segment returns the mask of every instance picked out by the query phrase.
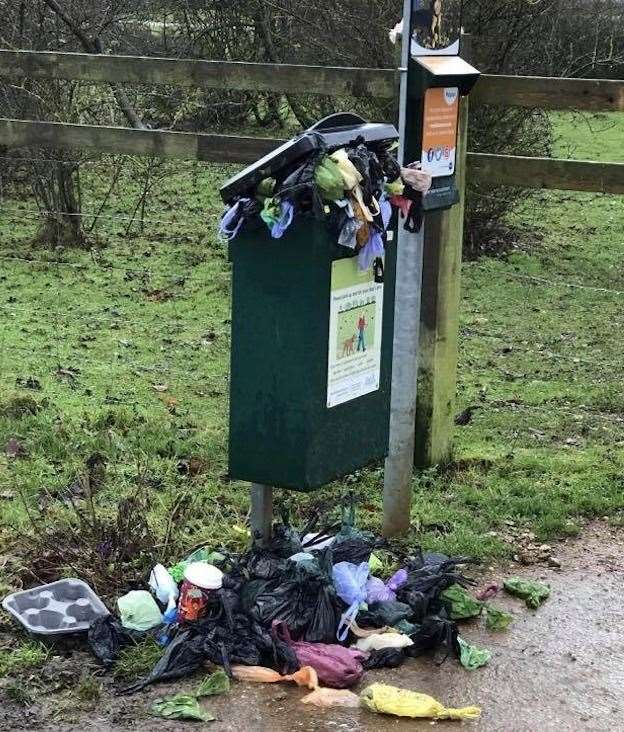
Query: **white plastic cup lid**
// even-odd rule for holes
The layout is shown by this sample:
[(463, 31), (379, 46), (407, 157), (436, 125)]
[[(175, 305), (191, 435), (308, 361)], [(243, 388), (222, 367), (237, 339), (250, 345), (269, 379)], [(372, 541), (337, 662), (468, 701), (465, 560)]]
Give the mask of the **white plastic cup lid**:
[(223, 572), (216, 567), (204, 561), (190, 563), (184, 573), (184, 578), (192, 584), (202, 589), (210, 590), (222, 588)]

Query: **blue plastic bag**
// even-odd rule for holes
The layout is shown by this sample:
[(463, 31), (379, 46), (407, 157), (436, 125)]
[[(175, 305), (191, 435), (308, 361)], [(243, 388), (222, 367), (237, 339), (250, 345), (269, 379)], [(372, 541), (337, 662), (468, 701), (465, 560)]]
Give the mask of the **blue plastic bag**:
[(340, 562), (333, 566), (333, 579), (337, 594), (349, 607), (341, 617), (337, 632), (338, 641), (344, 641), (348, 634), (351, 622), (355, 620), (361, 605), (366, 603), (366, 585), (370, 570), (368, 562), (364, 562), (358, 565), (347, 562)]

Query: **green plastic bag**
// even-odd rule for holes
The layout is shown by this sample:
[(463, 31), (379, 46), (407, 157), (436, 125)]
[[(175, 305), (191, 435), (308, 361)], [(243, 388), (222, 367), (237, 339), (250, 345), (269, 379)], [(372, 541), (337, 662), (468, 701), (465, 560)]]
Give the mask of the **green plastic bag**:
[(454, 620), (463, 620), (476, 617), (480, 615), (483, 609), (483, 603), (477, 600), (466, 590), (458, 584), (454, 584), (441, 594), (441, 598), (451, 604), (451, 618)]
[(382, 561), (373, 553), (369, 559), (369, 565), (370, 571), (372, 575), (376, 575), (380, 574), (384, 566)]
[(220, 695), (229, 692), (231, 687), (230, 679), (223, 670), (219, 670), (202, 680), (202, 681), (199, 685), (195, 695), (197, 698)]
[(510, 594), (525, 600), (527, 607), (532, 609), (536, 609), (550, 596), (551, 588), (547, 585), (538, 581), (526, 580), (516, 577), (504, 581), (504, 589)]
[(256, 197), (262, 200), (273, 195), (275, 189), (276, 181), (274, 178), (264, 178), (258, 185), (256, 192)]
[(507, 630), (513, 621), (513, 616), (509, 613), (503, 611), (488, 604), (486, 606), (486, 630), (498, 632)]
[(460, 662), (463, 667), (468, 670), (474, 670), (486, 666), (491, 659), (491, 652), (487, 649), (480, 648), (470, 644), (465, 641), (460, 637), (457, 638), (460, 649)]
[(340, 530), (336, 535), (334, 545), (353, 539), (362, 539), (368, 541), (374, 541), (375, 536), (372, 532), (359, 530), (356, 526), (356, 506), (352, 503), (342, 507), (342, 525)]
[(118, 599), (117, 603), (122, 625), (126, 629), (144, 632), (163, 624), (163, 617), (153, 597), (148, 591), (142, 590), (128, 592), (125, 596)]
[(279, 201), (271, 197), (267, 197), (264, 202), (264, 206), (260, 214), (260, 216), (270, 230), (279, 220), (281, 216), (281, 211)]
[(396, 181), (385, 183), (385, 189), (386, 193), (390, 196), (401, 196), (404, 192), (405, 186), (401, 178), (398, 178)]
[(324, 200), (330, 201), (343, 200), (345, 192), (343, 176), (336, 162), (326, 155), (317, 167), (315, 173), (315, 182), (321, 193)]
[(213, 565), (218, 566), (226, 560), (225, 556), (219, 552), (213, 551), (209, 552), (206, 548), (200, 548), (187, 557), (185, 560), (179, 562), (175, 565), (168, 569), (169, 573), (176, 583), (181, 583), (184, 578), (184, 573), (189, 564), (201, 561), (205, 561)]
[(207, 722), (214, 721), (215, 717), (200, 707), (197, 698), (191, 695), (177, 694), (177, 695), (156, 700), (152, 705), (150, 710), (152, 715), (168, 719), (183, 719)]
[(405, 635), (410, 636), (417, 632), (420, 627), (415, 624), (411, 623), (404, 619), (402, 619), (392, 627), (400, 633)]

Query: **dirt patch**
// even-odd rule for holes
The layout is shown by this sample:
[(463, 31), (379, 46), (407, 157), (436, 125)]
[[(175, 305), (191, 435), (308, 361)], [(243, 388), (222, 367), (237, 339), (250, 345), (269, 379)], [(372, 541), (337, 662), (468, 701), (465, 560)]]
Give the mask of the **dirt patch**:
[[(624, 620), (624, 532), (601, 525), (591, 525), (581, 538), (567, 540), (556, 546), (562, 569), (541, 567), (489, 569), (484, 575), (484, 581), (498, 580), (510, 573), (546, 580), (553, 586), (552, 598), (536, 612), (528, 611), (522, 602), (503, 596), (496, 602), (514, 613), (515, 621), (508, 633), (494, 634), (484, 630), (482, 621), (461, 627), (464, 637), (493, 651), (493, 658), (488, 668), (468, 673), (451, 660), (438, 668), (429, 658), (410, 661), (400, 670), (367, 673), (365, 682), (382, 681), (428, 693), (452, 706), (476, 704), (483, 708), (483, 719), (468, 726), (476, 730), (523, 732), (530, 730), (614, 730), (623, 728), (624, 702), (624, 634), (620, 633)], [(363, 710), (311, 710), (298, 703), (303, 692), (289, 688), (238, 684), (229, 696), (212, 699), (206, 704), (219, 720), (209, 725), (212, 732), (260, 732), (342, 730), (365, 732), (427, 728), (431, 723), (399, 720), (373, 715)], [(89, 710), (77, 711), (75, 699), (67, 692), (46, 693), (40, 702), (25, 707), (17, 704), (0, 691), (0, 730), (34, 729), (58, 732), (101, 732), (112, 730), (146, 732), (155, 728), (164, 732), (195, 728), (192, 723), (176, 723), (148, 718), (147, 709), (154, 699), (170, 692), (191, 690), (197, 681), (190, 679), (171, 685), (158, 687), (129, 698), (116, 697), (111, 680), (103, 676), (103, 695)], [(76, 675), (94, 669), (85, 654), (72, 655)], [(439, 727), (457, 728), (457, 723), (439, 723)]]

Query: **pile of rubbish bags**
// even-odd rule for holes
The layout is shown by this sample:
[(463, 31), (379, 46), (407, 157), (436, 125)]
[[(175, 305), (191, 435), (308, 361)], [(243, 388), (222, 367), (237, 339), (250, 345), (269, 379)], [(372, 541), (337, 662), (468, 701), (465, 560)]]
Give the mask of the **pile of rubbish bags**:
[(419, 231), (422, 224), (422, 197), (431, 187), (432, 177), (419, 169), (419, 162), (402, 169), (392, 153), (392, 142), (367, 143), (360, 137), (347, 146), (332, 151), (317, 133), (306, 133), (317, 136), (317, 146), (303, 160), (286, 167), (274, 178), (264, 178), (254, 191), (249, 191), (231, 200), (220, 222), (219, 232), (224, 238), (231, 241), (243, 231), (266, 226), (273, 238), (280, 239), (298, 216), (309, 215), (325, 222), (341, 247), (357, 256), (360, 269), (367, 270), (384, 254), (393, 206), (403, 214), (406, 230)]
[[(94, 618), (80, 626), (87, 636), (91, 651), (104, 667), (112, 669), (125, 648), (151, 637), (163, 648), (162, 655), (145, 677), (120, 690), (125, 694), (137, 692), (154, 683), (185, 678), (211, 664), (218, 669), (201, 683), (194, 694), (180, 694), (155, 702), (151, 712), (161, 717), (208, 719), (210, 713), (199, 705), (199, 698), (228, 692), (231, 679), (263, 683), (293, 682), (311, 692), (300, 701), (321, 707), (360, 706), (385, 714), (436, 719), (474, 719), (481, 713), (477, 706), (451, 710), (425, 694), (374, 683), (357, 695), (348, 690), (360, 683), (367, 670), (400, 667), (407, 659), (427, 655), (440, 663), (453, 656), (467, 670), (475, 670), (490, 662), (491, 651), (473, 646), (460, 636), (457, 622), (484, 615), (488, 631), (506, 631), (514, 617), (491, 603), (502, 590), (523, 600), (530, 609), (536, 609), (550, 596), (550, 587), (540, 582), (514, 577), (501, 584), (489, 584), (475, 595), (467, 589), (476, 583), (463, 573), (473, 559), (415, 550), (409, 554), (394, 552), (387, 542), (356, 528), (354, 505), (343, 510), (342, 522), (315, 532), (320, 516), (316, 511), (304, 529), (297, 531), (284, 519), (273, 527), (272, 539), (266, 544), (255, 538), (244, 553), (199, 549), (173, 566), (155, 565), (144, 588), (133, 590), (117, 599), (117, 613), (111, 614), (87, 585), (79, 580), (66, 580), (5, 597), (4, 607), (35, 605), (14, 616), (30, 629), (43, 602), (54, 596), (58, 608), (68, 604), (67, 614)], [(38, 632), (52, 634), (57, 631), (41, 627)]]
[[(488, 629), (504, 630), (513, 618), (484, 600), (478, 600), (466, 589), (475, 583), (462, 573), (472, 559), (415, 551), (411, 556), (399, 557), (391, 552), (383, 540), (354, 528), (352, 514), (331, 530), (311, 533), (314, 520), (300, 533), (286, 523), (275, 524), (272, 539), (266, 546), (256, 539), (244, 554), (200, 550), (173, 567), (155, 566), (149, 580), (149, 590), (135, 590), (117, 600), (118, 614), (95, 619), (87, 633), (91, 650), (105, 666), (112, 667), (124, 647), (150, 635), (166, 649), (151, 673), (123, 691), (132, 693), (158, 681), (178, 679), (193, 673), (209, 662), (224, 669), (230, 678), (246, 677), (241, 668), (261, 669), (267, 680), (296, 679), (302, 669), (313, 668), (317, 684), (332, 689), (348, 689), (359, 683), (366, 670), (400, 666), (407, 658), (430, 654), (440, 662), (454, 656), (467, 669), (479, 668), (490, 660), (489, 651), (471, 646), (460, 637), (457, 622), (486, 612)], [(514, 586), (521, 595), (533, 601), (536, 595), (527, 588)], [(487, 599), (497, 593), (490, 588)]]

